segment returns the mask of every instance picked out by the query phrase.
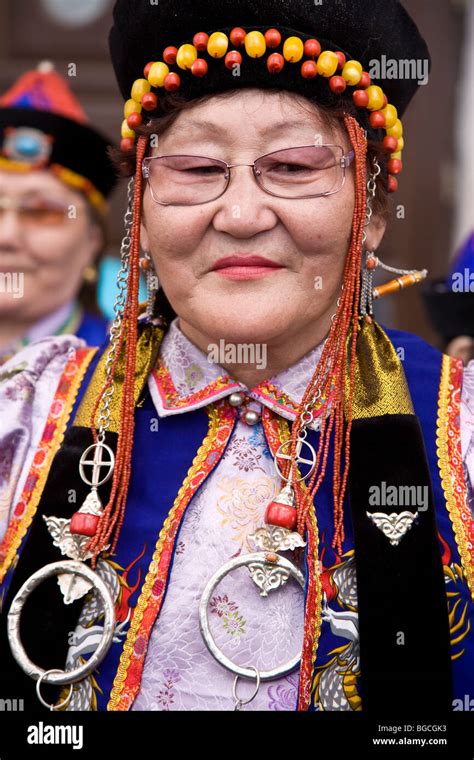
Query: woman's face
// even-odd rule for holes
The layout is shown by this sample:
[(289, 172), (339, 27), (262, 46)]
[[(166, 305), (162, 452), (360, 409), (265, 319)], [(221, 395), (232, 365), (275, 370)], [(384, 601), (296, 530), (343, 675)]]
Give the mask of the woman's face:
[[(251, 341), (277, 345), (283, 336), (295, 337), (310, 326), (319, 325), (321, 339), (327, 334), (341, 289), (344, 260), (349, 247), (354, 203), (354, 175), (352, 165), (346, 172), (346, 181), (341, 190), (329, 196), (307, 199), (283, 199), (268, 194), (257, 185), (250, 167), (234, 167), (231, 182), (225, 194), (213, 202), (192, 206), (162, 206), (154, 202), (148, 185), (145, 190), (141, 244), (152, 255), (161, 285), (178, 316), (183, 330), (190, 337), (239, 342)], [(332, 133), (319, 118), (316, 108), (308, 115), (309, 102), (293, 94), (247, 89), (229, 97), (217, 96), (182, 113), (159, 139), (159, 145), (151, 155), (192, 154), (222, 159), (228, 163), (249, 163), (269, 152), (319, 142), (342, 145), (345, 154), (352, 149), (347, 135)], [(268, 269), (265, 275), (240, 278), (212, 268), (217, 260), (231, 255), (264, 257), (281, 268)], [(367, 243), (375, 249), (384, 232), (370, 229)]]
[[(72, 299), (82, 286), (84, 268), (92, 263), (101, 246), (101, 231), (91, 220), (87, 202), (81, 193), (70, 188), (45, 169), (21, 174), (0, 170), (0, 271), (2, 278), (0, 285), (0, 316), (5, 319), (21, 317), (22, 321), (30, 322), (43, 318)], [(11, 292), (13, 286), (22, 284), (22, 288)], [(22, 209), (19, 214), (15, 208), (18, 204)], [(49, 207), (52, 213), (45, 213)]]

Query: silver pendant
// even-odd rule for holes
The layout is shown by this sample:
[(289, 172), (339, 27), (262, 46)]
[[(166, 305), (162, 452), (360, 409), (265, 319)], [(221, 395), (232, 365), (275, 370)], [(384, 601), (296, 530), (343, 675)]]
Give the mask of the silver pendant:
[[(82, 454), (79, 465), (79, 469), (82, 480), (91, 487), (91, 491), (87, 496), (77, 513), (93, 515), (97, 517), (101, 516), (103, 509), (97, 490), (99, 486), (108, 481), (112, 475), (114, 466), (114, 451), (104, 443), (99, 443), (90, 445)], [(43, 516), (49, 532), (53, 539), (54, 546), (58, 547), (62, 555), (74, 560), (84, 562), (92, 557), (93, 553), (84, 549), (90, 541), (90, 536), (74, 533), (70, 529), (71, 519)], [(65, 604), (69, 604), (78, 599), (82, 598), (92, 587), (91, 583), (84, 577), (58, 574), (58, 582), (64, 597)], [(85, 466), (92, 466), (92, 475), (90, 479), (86, 475)], [(102, 478), (101, 470), (105, 467), (109, 468)], [(92, 459), (86, 458), (91, 451), (95, 452)], [(103, 459), (103, 453), (108, 455), (108, 461)]]
[(404, 511), (400, 513), (395, 513), (388, 514), (380, 512), (371, 513), (367, 511), (366, 514), (370, 519), (390, 541), (391, 545), (397, 546), (418, 517), (418, 512), (413, 513), (408, 511)]
[[(276, 470), (280, 477), (287, 482), (291, 482), (296, 479), (297, 483), (310, 477), (313, 472), (316, 465), (317, 456), (314, 447), (303, 438), (299, 438), (297, 442), (294, 461), (292, 460), (291, 455), (283, 453), (284, 449), (290, 446), (292, 441), (289, 439), (281, 444), (274, 456), (274, 462)], [(295, 465), (305, 464), (309, 466), (308, 471), (300, 477), (295, 479), (294, 480), (292, 470), (291, 469), (288, 477), (284, 476), (279, 468), (278, 459), (293, 461)], [(306, 446), (309, 451), (309, 458), (300, 457), (302, 446)]]

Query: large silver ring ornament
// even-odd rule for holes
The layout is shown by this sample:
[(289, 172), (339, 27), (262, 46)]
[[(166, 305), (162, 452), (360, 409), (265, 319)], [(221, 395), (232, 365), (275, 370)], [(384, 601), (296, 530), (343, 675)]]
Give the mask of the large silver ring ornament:
[[(92, 673), (104, 659), (108, 652), (112, 643), (115, 627), (115, 611), (113, 599), (108, 588), (100, 576), (85, 564), (74, 560), (63, 560), (54, 563), (50, 563), (36, 572), (25, 582), (16, 595), (11, 605), (7, 619), (8, 637), (12, 654), (19, 665), (27, 675), (36, 681), (40, 679), (44, 683), (60, 686), (72, 684), (82, 680)], [(29, 658), (24, 648), (20, 635), (20, 624), (21, 614), (26, 600), (33, 590), (49, 577), (65, 573), (76, 574), (90, 582), (101, 598), (104, 614), (104, 620), (103, 633), (98, 646), (87, 662), (76, 668), (66, 671), (57, 670), (47, 671), (34, 664)]]
[[(221, 580), (231, 571), (242, 566), (250, 566), (256, 564), (278, 569), (285, 571), (286, 577), (290, 575), (299, 583), (304, 591), (305, 580), (303, 575), (293, 563), (279, 555), (272, 555), (277, 558), (270, 562), (266, 560), (267, 552), (257, 552), (232, 559), (221, 567), (210, 579), (203, 592), (199, 607), (199, 622), (201, 633), (208, 649), (218, 662), (236, 675), (255, 680), (255, 668), (242, 667), (234, 663), (219, 649), (212, 636), (209, 625), (208, 606), (212, 593)], [(268, 671), (259, 671), (260, 680), (264, 681), (276, 679), (293, 671), (300, 664), (301, 652), (289, 661)]]

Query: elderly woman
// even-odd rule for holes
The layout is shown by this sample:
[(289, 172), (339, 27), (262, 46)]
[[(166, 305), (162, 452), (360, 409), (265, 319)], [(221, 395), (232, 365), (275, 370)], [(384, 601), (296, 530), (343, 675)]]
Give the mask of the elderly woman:
[(107, 321), (99, 312), (96, 299), (96, 263), (105, 245), (105, 217), (108, 197), (116, 182), (116, 174), (108, 156), (109, 142), (90, 125), (80, 104), (64, 80), (47, 61), (34, 70), (24, 73), (0, 99), (0, 271), (3, 279), (0, 297), (0, 364), (27, 344), (51, 335), (76, 334), (90, 345), (100, 345), (107, 336)]
[[(380, 710), (457, 710), (474, 681), (472, 520), (468, 501), (474, 474), (472, 404), (474, 367), (446, 357), (413, 335), (384, 329), (372, 318), (373, 274), (385, 225), (388, 191), (396, 191), (403, 142), (401, 116), (417, 87), (410, 78), (373, 83), (367, 71), (371, 59), (428, 59), (425, 42), (398, 1), (384, 2), (382, 11), (363, 0), (309, 5), (301, 0), (185, 3), (117, 1), (110, 40), (112, 58), (125, 103), (120, 163), (131, 175), (116, 315), (109, 348), (97, 352), (66, 336), (32, 345), (4, 368), (0, 402), (6, 424), (2, 437), (2, 517), (6, 529), (0, 549), (5, 602), (2, 641), (2, 694), (15, 685), (31, 709), (41, 704), (68, 710)], [(140, 264), (150, 289), (146, 310), (136, 303)], [(418, 281), (425, 273), (394, 271), (400, 276), (378, 292)]]

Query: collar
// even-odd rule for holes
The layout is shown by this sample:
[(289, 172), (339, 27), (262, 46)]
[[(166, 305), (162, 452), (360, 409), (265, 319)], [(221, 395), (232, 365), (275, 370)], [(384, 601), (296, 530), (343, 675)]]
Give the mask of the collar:
[[(207, 355), (192, 343), (182, 332), (179, 327), (179, 316), (170, 323), (161, 345), (157, 364), (149, 379), (149, 388), (159, 416), (163, 417), (196, 410), (238, 392), (243, 392), (252, 400), (267, 407), (282, 417), (294, 421), (300, 402), (315, 370), (323, 349), (324, 341), (313, 349), (293, 365), (252, 388), (248, 387), (231, 377), (223, 367), (208, 360)], [(310, 428), (319, 429), (317, 416)]]

